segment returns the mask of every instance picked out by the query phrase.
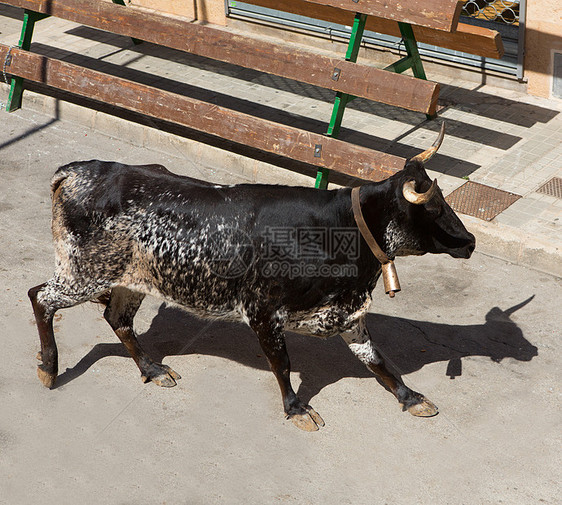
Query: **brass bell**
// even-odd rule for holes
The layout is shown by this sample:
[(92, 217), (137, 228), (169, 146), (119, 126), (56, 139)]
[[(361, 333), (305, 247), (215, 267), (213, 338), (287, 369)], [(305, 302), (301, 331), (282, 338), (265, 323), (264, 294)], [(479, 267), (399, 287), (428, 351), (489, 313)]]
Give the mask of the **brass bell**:
[(395, 266), (393, 261), (388, 261), (390, 262), (382, 264), (382, 273), (385, 291), (385, 293), (389, 295), (392, 299), (394, 297), (396, 292), (400, 291), (401, 289)]

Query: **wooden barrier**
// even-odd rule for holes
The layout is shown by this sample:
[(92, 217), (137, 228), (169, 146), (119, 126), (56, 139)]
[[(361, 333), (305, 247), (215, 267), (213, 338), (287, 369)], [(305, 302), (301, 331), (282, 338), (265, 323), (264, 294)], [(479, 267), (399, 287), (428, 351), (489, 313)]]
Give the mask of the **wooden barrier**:
[(0, 44), (0, 61), (9, 61), (8, 70), (10, 74), (89, 98), (178, 124), (271, 153), (367, 180), (383, 180), (403, 168), (405, 160), (399, 157), (351, 144), (332, 138), (255, 117), (212, 104), (155, 88), (58, 60)]
[[(181, 19), (162, 16), (139, 9), (132, 9), (102, 1), (78, 0), (2, 0), (1, 2), (42, 14), (50, 15), (92, 27), (217, 60), (268, 73), (391, 105), (432, 115), (435, 113), (439, 91), (439, 84), (427, 81), (421, 82), (412, 77), (398, 75), (370, 66), (357, 64), (337, 58), (332, 58), (305, 51), (294, 46), (271, 43), (257, 38), (238, 35), (218, 26), (196, 24)], [(333, 75), (337, 68), (337, 80)]]
[(348, 11), (355, 12), (386, 19), (396, 22), (401, 22), (451, 32), (456, 30), (462, 7), (462, 0), (402, 0), (369, 2), (356, 0), (306, 0), (309, 2)]
[[(17, 108), (21, 99), (22, 79), (26, 79), (59, 89), (188, 127), (241, 144), (317, 166), (317, 187), (326, 187), (330, 170), (369, 180), (383, 180), (403, 167), (405, 159), (336, 140), (345, 105), (356, 96), (425, 113), (431, 118), (436, 112), (439, 84), (426, 81), (411, 25), (402, 21), (396, 23), (404, 39), (408, 56), (383, 70), (355, 63), (368, 15), (376, 12), (391, 20), (403, 12), (406, 19), (415, 21), (436, 32), (447, 34), (458, 25), (459, 7), (457, 0), (431, 0), (434, 11), (418, 10), (422, 0), (401, 0), (399, 5), (390, 5), (372, 0), (308, 0), (319, 8), (333, 9), (341, 14), (343, 8), (355, 11), (352, 33), (345, 60), (327, 57), (286, 44), (268, 42), (254, 37), (239, 35), (217, 26), (199, 24), (121, 5), (124, 1), (66, 0), (0, 0), (4, 3), (25, 9), (24, 25), (19, 49), (0, 46), (0, 57), (6, 71), (13, 76), (8, 109)], [(33, 23), (46, 16), (54, 16), (110, 32), (153, 43), (334, 90), (337, 94), (327, 136), (316, 134), (237, 112), (225, 108), (35, 54), (29, 53)], [(415, 78), (399, 74), (411, 67)]]
[[(425, 26), (420, 26), (413, 23), (413, 29), (416, 40), (424, 43), (480, 56), (499, 59), (504, 55), (504, 49), (500, 34), (494, 30), (459, 22), (455, 31), (449, 32)], [(310, 2), (314, 0), (243, 0), (247, 3), (264, 7), (292, 13), (342, 25), (351, 26), (353, 22), (354, 13), (329, 5), (315, 5)], [(402, 36), (397, 22), (383, 17), (369, 16), (366, 23), (366, 30), (398, 37)], [(428, 4), (427, 0), (423, 3)]]

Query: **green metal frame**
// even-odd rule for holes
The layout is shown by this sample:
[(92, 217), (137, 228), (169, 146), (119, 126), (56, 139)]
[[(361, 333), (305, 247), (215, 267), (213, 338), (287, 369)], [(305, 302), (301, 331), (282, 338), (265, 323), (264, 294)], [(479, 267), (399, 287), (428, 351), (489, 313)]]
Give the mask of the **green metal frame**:
[[(356, 62), (362, 39), (367, 18), (366, 14), (356, 13), (345, 58), (346, 60), (354, 63)], [(338, 137), (346, 105), (356, 97), (342, 92), (337, 92), (330, 121), (326, 135), (334, 138)], [(315, 187), (319, 189), (326, 189), (329, 181), (329, 169), (325, 168), (321, 168), (317, 172)]]
[[(415, 77), (420, 79), (427, 80), (418, 49), (412, 26), (407, 23), (398, 22), (401, 35), (407, 52), (407, 56), (386, 67), (385, 70), (397, 73), (401, 73), (411, 68)], [(337, 92), (329, 125), (325, 135), (336, 138), (338, 137), (346, 106), (355, 96), (340, 92)], [(345, 59), (354, 63), (356, 62), (362, 39), (367, 18), (365, 14), (357, 13), (354, 20), (347, 51)], [(319, 189), (326, 189), (329, 182), (329, 176), (330, 170), (326, 168), (321, 168), (317, 172), (315, 187)], [(426, 115), (428, 119), (432, 119), (436, 116)]]
[[(24, 14), (22, 28), (19, 42), (17, 47), (24, 50), (29, 51), (30, 49), (33, 32), (36, 22), (49, 17), (49, 14), (44, 14), (25, 9)], [(21, 107), (23, 91), (24, 89), (22, 77), (12, 77), (10, 87), (6, 108), (6, 112), (13, 112)], [(113, 3), (125, 6), (125, 0), (112, 0)], [(142, 40), (132, 38), (133, 44), (141, 44)], [(5, 66), (9, 66), (9, 61), (7, 61)]]
[(406, 50), (407, 56), (388, 66), (384, 69), (392, 72), (401, 73), (410, 68), (411, 68), (415, 77), (426, 80), (426, 75), (422, 64), (413, 30), (410, 24), (398, 22), (399, 27)]
[[(34, 26), (36, 22), (49, 16), (49, 15), (27, 10), (25, 10), (24, 15), (22, 29), (19, 42), (17, 47), (26, 50), (30, 49)], [(13, 112), (21, 107), (23, 88), (23, 79), (20, 77), (12, 77), (9, 94), (6, 107), (6, 112)], [(10, 65), (8, 61), (6, 65)]]

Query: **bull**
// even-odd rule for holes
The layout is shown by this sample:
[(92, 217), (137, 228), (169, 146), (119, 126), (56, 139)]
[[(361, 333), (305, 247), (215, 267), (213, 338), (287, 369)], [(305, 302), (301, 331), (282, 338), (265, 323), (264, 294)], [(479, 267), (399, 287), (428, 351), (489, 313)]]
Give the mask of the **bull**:
[[(431, 401), (408, 387), (401, 378), (390, 371), (372, 343), (365, 320), (385, 260), (373, 254), (373, 241), (390, 263), (396, 256), (446, 253), (456, 258), (470, 258), (476, 242), (444, 199), (441, 190), (426, 174), (424, 163), (437, 151), (444, 137), (443, 127), (433, 147), (407, 161), (404, 169), (384, 181), (366, 184), (355, 190), (358, 208), (352, 210), (352, 188), (318, 190), (314, 188), (251, 184), (217, 185), (173, 174), (161, 165), (134, 166), (96, 160), (70, 163), (58, 169), (51, 180), (52, 231), (55, 248), (55, 270), (52, 279), (28, 290), (41, 342), (37, 374), (45, 387), (54, 388), (58, 372), (58, 354), (53, 329), (53, 317), (58, 310), (93, 300), (105, 305), (104, 316), (139, 368), (142, 380), (166, 387), (174, 386), (180, 375), (165, 364), (154, 362), (141, 347), (133, 328), (133, 319), (146, 295), (155, 295), (200, 317), (243, 321), (254, 331), (280, 387), (285, 415), (303, 430), (314, 431), (325, 424), (320, 415), (296, 395), (290, 383), (290, 363), (285, 342), (285, 330), (326, 338), (339, 333), (351, 350), (413, 416), (433, 416), (439, 411)], [(366, 227), (360, 233), (359, 219)]]

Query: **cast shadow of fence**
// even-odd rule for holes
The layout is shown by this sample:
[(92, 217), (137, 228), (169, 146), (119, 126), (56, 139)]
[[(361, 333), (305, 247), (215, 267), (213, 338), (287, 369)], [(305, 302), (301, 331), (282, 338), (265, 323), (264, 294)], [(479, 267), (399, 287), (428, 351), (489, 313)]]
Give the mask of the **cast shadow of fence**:
[[(496, 306), (486, 314), (484, 323), (473, 325), (460, 325), (442, 324), (370, 313), (367, 320), (372, 339), (391, 367), (402, 375), (412, 373), (431, 363), (448, 362), (447, 374), (452, 378), (462, 375), (461, 358), (471, 356), (485, 356), (497, 363), (506, 357), (528, 362), (538, 354), (537, 348), (527, 340), (511, 316), (517, 310), (531, 301), (532, 297), (505, 311)], [(267, 371), (268, 365), (255, 337), (247, 325), (198, 319), (179, 309), (162, 304), (147, 331), (138, 337), (140, 342), (154, 360), (161, 362), (168, 356), (186, 355), (202, 355), (215, 356), (235, 361), (245, 366)], [(287, 341), (293, 372), (300, 375), (301, 383), (298, 394), (306, 403), (327, 386), (347, 377), (362, 378), (375, 378), (354, 356), (340, 338), (320, 339), (288, 333)], [(82, 375), (97, 361), (108, 356), (129, 356), (121, 343), (98, 344), (72, 368), (61, 374), (56, 382), (59, 387)], [(177, 371), (184, 376), (189, 374), (189, 358)]]

